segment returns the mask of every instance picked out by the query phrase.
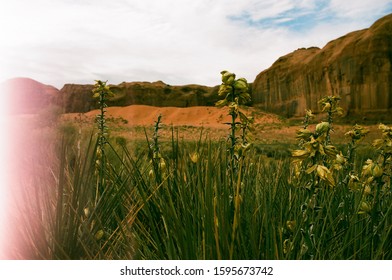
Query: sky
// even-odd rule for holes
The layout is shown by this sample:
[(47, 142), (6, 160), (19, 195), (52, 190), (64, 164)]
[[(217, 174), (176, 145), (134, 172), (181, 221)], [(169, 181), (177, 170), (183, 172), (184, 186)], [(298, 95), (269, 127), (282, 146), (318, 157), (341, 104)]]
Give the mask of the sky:
[(91, 84), (98, 79), (114, 84), (133, 81), (154, 81), (161, 80), (170, 85), (201, 84), (212, 86), (220, 83), (220, 71), (227, 70), (253, 82), (257, 74), (271, 66), (278, 58), (299, 48), (316, 46), (321, 48), (330, 41), (352, 31), (367, 28), (379, 18), (392, 12), (392, 0), (192, 0), (6, 0), (0, 0), (0, 82), (13, 77), (29, 77), (46, 84), (52, 85), (60, 89), (65, 83)]

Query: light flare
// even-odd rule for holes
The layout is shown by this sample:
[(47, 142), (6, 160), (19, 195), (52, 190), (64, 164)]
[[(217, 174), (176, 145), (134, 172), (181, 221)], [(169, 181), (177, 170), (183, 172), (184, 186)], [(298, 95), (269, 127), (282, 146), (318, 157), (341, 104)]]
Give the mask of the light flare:
[(8, 192), (9, 180), (9, 172), (8, 163), (10, 159), (9, 155), (10, 149), (10, 136), (9, 138), (10, 119), (8, 113), (8, 96), (4, 92), (0, 92), (2, 96), (2, 102), (0, 102), (0, 129), (2, 130), (0, 134), (0, 259), (7, 258), (5, 249), (7, 242), (8, 214), (9, 208), (8, 210), (9, 196)]

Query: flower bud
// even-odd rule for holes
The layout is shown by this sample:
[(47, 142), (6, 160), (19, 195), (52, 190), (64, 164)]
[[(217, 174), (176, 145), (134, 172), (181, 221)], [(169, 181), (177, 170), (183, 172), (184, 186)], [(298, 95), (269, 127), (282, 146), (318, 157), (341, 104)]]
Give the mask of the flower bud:
[(297, 131), (297, 138), (299, 139), (308, 140), (313, 134), (310, 130), (306, 129), (301, 129)]
[(286, 225), (288, 229), (292, 232), (294, 232), (295, 227), (296, 225), (296, 221), (294, 220), (288, 220), (290, 221), (286, 221)]
[(372, 175), (376, 178), (381, 177), (383, 174), (383, 169), (377, 164), (375, 164), (372, 171)]
[(90, 212), (88, 207), (87, 207), (85, 208), (84, 209), (84, 214), (87, 219), (89, 216), (89, 214)]
[(341, 154), (336, 154), (336, 162), (340, 164), (344, 164), (346, 160), (344, 156), (340, 153)]
[(372, 168), (374, 164), (372, 160), (371, 159), (367, 159), (365, 163), (362, 168), (362, 175), (367, 176), (372, 175)]
[(323, 108), (323, 111), (327, 111), (331, 108), (331, 104), (329, 102), (325, 104)]
[(222, 96), (226, 95), (232, 91), (232, 86), (230, 85), (223, 84), (221, 85), (220, 85), (218, 93), (218, 96)]
[(243, 90), (247, 89), (248, 86), (247, 81), (245, 78), (241, 78), (236, 81), (235, 80), (234, 87), (235, 89), (239, 90)]
[(227, 99), (222, 99), (224, 100), (220, 100), (215, 103), (215, 106), (219, 108), (221, 108), (227, 105), (228, 101), (227, 103)]
[(370, 212), (372, 208), (370, 207), (372, 206), (368, 205), (370, 204), (364, 201), (362, 201), (360, 205), (360, 209), (359, 214), (363, 214), (368, 213)]
[(371, 193), (371, 189), (369, 185), (366, 185), (364, 188), (364, 192), (363, 190), (364, 194), (365, 195), (370, 195)]
[(98, 242), (104, 235), (104, 231), (101, 229), (100, 231), (99, 229), (95, 235), (95, 238)]
[(321, 134), (323, 134), (328, 131), (329, 127), (329, 123), (327, 122), (322, 122), (318, 124), (317, 124), (316, 128), (316, 132), (320, 135)]
[(159, 167), (162, 172), (166, 167), (166, 163), (164, 159), (162, 158), (160, 158)]
[(197, 152), (193, 152), (195, 153), (190, 154), (190, 158), (193, 163), (197, 163), (199, 159), (199, 154)]
[(223, 71), (221, 72), (222, 76), (222, 82), (225, 84), (232, 85), (234, 83), (235, 79), (235, 74), (233, 73), (231, 73), (227, 71)]

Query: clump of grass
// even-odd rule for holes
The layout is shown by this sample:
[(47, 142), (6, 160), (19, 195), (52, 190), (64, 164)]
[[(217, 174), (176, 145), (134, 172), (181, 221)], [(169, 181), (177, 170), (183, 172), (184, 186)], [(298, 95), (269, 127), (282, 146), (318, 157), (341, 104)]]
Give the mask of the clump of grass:
[[(333, 238), (339, 239), (339, 235), (348, 234), (353, 239), (348, 242), (356, 244), (352, 230), (356, 228), (354, 224), (362, 224), (368, 235), (368, 239), (364, 240), (364, 252), (354, 252), (348, 244), (340, 244), (350, 252), (354, 254), (353, 258), (358, 254), (370, 258), (379, 257), (385, 246), (385, 238), (381, 243), (378, 235), (390, 236), (391, 231), (387, 225), (389, 218), (384, 215), (390, 212), (390, 207), (382, 208), (386, 198), (385, 191), (379, 191), (386, 186), (390, 190), (390, 174), (384, 172), (383, 149), (385, 143), (389, 143), (389, 128), (383, 125), (379, 126), (383, 133), (383, 139), (376, 140), (373, 145), (382, 150), (376, 164), (371, 158), (366, 161), (362, 168), (362, 174), (360, 175), (354, 153), (358, 143), (365, 137), (368, 131), (361, 126), (355, 125), (346, 135), (352, 139), (347, 146), (346, 156), (331, 143), (331, 133), (334, 114), (341, 115), (343, 110), (338, 106), (339, 97), (329, 96), (320, 101), (324, 112), (327, 112), (327, 120), (318, 124), (314, 132), (307, 129), (308, 113), (304, 120), (305, 127), (299, 130), (298, 135), (302, 149), (293, 151), (293, 175), (292, 183), (296, 186), (308, 190), (302, 205), (302, 219), (300, 239), (292, 235), (284, 241), (286, 254), (293, 249), (294, 240), (299, 240), (301, 254), (309, 258), (318, 258), (321, 252), (315, 238), (323, 238), (329, 235)], [(333, 225), (319, 222), (326, 219), (318, 213), (333, 214), (329, 217)], [(288, 220), (290, 230), (297, 220)], [(377, 233), (369, 231), (371, 227), (382, 230)], [(377, 248), (376, 251), (370, 250), (366, 246)], [(360, 219), (362, 215), (366, 216), (364, 220)], [(329, 200), (328, 196), (334, 199)], [(330, 234), (331, 226), (333, 230)], [(346, 241), (350, 238), (346, 237)]]

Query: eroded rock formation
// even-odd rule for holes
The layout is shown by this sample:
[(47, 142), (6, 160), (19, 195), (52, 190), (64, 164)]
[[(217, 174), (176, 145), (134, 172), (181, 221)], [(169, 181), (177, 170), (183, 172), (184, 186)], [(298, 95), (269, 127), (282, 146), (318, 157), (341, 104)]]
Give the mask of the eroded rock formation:
[(382, 18), (374, 23), (370, 28), (353, 32), (330, 42), (322, 49), (314, 47), (305, 49), (299, 49), (278, 59), (270, 68), (260, 73), (256, 78), (253, 84), (253, 103), (265, 110), (290, 117), (297, 116), (303, 116), (306, 108), (310, 108), (315, 112), (319, 111), (318, 100), (327, 95), (337, 95), (341, 97), (341, 105), (349, 115), (374, 116), (389, 116), (392, 112), (392, 14)]
[(57, 105), (57, 101), (59, 90), (52, 86), (43, 84), (32, 79), (28, 78), (12, 78), (0, 84), (0, 94), (2, 94), (2, 102), (4, 102), (7, 112), (13, 114), (35, 114), (40, 112), (50, 105)]
[[(116, 95), (107, 102), (108, 106), (148, 105), (163, 107), (167, 106), (178, 107), (203, 106), (213, 106), (218, 99), (217, 91), (217, 87), (210, 87), (199, 85), (172, 86), (159, 81), (154, 83), (146, 82), (124, 82), (118, 85), (111, 85), (110, 88)], [(92, 93), (93, 85), (84, 85), (66, 84), (60, 91), (60, 101), (64, 108), (65, 112), (85, 112), (98, 108), (97, 101), (92, 98)]]

